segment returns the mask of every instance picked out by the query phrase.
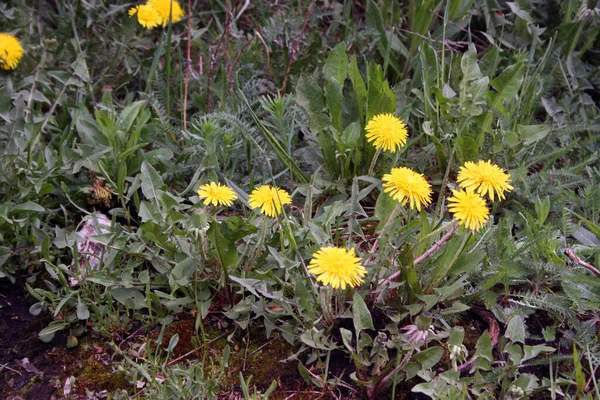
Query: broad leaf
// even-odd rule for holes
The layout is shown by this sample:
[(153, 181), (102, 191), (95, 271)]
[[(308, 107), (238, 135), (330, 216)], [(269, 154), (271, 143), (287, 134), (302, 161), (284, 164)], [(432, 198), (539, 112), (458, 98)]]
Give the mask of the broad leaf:
[(357, 337), (361, 330), (368, 329), (374, 329), (372, 318), (369, 310), (366, 304), (361, 296), (356, 292), (354, 292), (353, 302), (352, 306), (353, 320), (354, 325), (357, 335)]

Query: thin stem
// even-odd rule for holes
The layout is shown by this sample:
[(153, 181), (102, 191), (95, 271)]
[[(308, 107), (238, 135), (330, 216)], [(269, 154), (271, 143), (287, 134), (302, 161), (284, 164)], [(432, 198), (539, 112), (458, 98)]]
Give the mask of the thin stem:
[(593, 265), (586, 262), (576, 255), (571, 249), (568, 248), (564, 250), (564, 254), (568, 257), (575, 263), (584, 267), (597, 276), (600, 276), (600, 270), (599, 270), (593, 266)]
[(382, 151), (381, 148), (378, 148), (373, 158), (369, 168), (367, 176), (368, 175), (372, 175), (377, 160), (379, 156)]
[(420, 256), (415, 259), (413, 264), (416, 265), (428, 258), (431, 254), (437, 250), (455, 233), (459, 226), (456, 222), (447, 233), (437, 242), (429, 249)]
[(188, 10), (187, 27), (187, 45), (185, 69), (184, 87), (183, 110), (183, 122), (184, 130), (187, 130), (187, 107), (189, 84), (189, 79), (190, 71), (192, 67), (191, 54), (191, 0), (188, 0), (187, 5)]
[[(369, 253), (374, 254), (378, 249), (379, 245), (379, 241), (385, 234), (387, 229), (398, 215), (401, 209), (402, 205), (401, 203), (397, 203), (397, 204), (393, 210), (381, 231), (375, 241)], [(374, 257), (372, 256), (365, 262), (365, 266), (371, 262)]]
[[(455, 223), (447, 233), (429, 249), (420, 256), (415, 259), (413, 263), (413, 266), (418, 264), (422, 262), (426, 259), (433, 253), (440, 248), (443, 244), (449, 240), (459, 227), (458, 223)], [(381, 283), (381, 286), (384, 286), (388, 284), (396, 278), (402, 273), (402, 268), (391, 275)]]

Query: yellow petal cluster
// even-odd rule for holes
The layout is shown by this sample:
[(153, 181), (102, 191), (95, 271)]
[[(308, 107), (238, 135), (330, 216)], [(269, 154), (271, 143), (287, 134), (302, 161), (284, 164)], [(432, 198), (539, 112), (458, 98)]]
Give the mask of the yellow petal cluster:
[(364, 266), (360, 265), (360, 260), (356, 255), (353, 250), (347, 250), (340, 248), (330, 246), (323, 247), (314, 254), (308, 266), (308, 271), (316, 276), (317, 281), (321, 282), (325, 285), (330, 285), (335, 289), (340, 288), (344, 289), (348, 286), (354, 287), (358, 286), (364, 281), (363, 277), (367, 272)]
[(417, 173), (406, 167), (392, 168), (391, 173), (383, 175), (383, 185), (385, 193), (389, 193), (392, 198), (404, 205), (408, 202), (411, 209), (416, 209), (420, 211), (422, 204), (426, 206), (430, 204), (432, 191), (431, 186), (422, 174)]
[(505, 199), (504, 191), (512, 191), (513, 187), (509, 184), (510, 176), (504, 170), (488, 161), (480, 161), (477, 163), (471, 162), (467, 162), (460, 168), (457, 180), (464, 189), (471, 189), (483, 196), (487, 194), (493, 202), (496, 194), (500, 199)]
[(222, 184), (213, 182), (210, 182), (206, 184), (201, 186), (197, 192), (199, 197), (204, 200), (204, 205), (212, 205), (217, 206), (222, 205), (231, 206), (234, 200), (236, 200), (237, 196), (234, 191), (230, 188)]
[(15, 69), (19, 63), (24, 53), (23, 47), (21, 45), (18, 39), (14, 35), (7, 33), (0, 33), (0, 68), (6, 70)]
[(449, 203), (448, 209), (459, 223), (469, 229), (477, 231), (489, 220), (489, 210), (484, 199), (478, 194), (471, 189), (466, 189), (468, 190), (453, 191), (453, 196), (448, 199)]
[(138, 21), (142, 26), (148, 29), (152, 29), (162, 24), (162, 19), (160, 15), (157, 10), (147, 4), (143, 4), (134, 7), (129, 10), (129, 16), (137, 15)]
[(282, 205), (291, 204), (291, 198), (288, 192), (280, 188), (269, 185), (262, 185), (253, 190), (249, 197), (248, 203), (253, 209), (260, 208), (262, 213), (271, 217), (276, 217), (281, 213)]
[(375, 116), (368, 122), (365, 128), (366, 132), (366, 137), (369, 142), (373, 142), (374, 146), (378, 149), (394, 152), (406, 144), (408, 133), (405, 123), (399, 118), (390, 113), (383, 113)]
[(168, 24), (170, 15), (173, 23), (179, 22), (183, 17), (185, 15), (181, 6), (178, 1), (174, 0), (148, 0), (147, 4), (157, 10), (160, 15), (162, 19), (162, 26), (166, 26)]
[(184, 15), (183, 9), (177, 0), (148, 0), (147, 3), (133, 7), (129, 11), (129, 16), (131, 17), (137, 14), (138, 21), (144, 28), (151, 29), (160, 26), (166, 26), (169, 22), (171, 16), (171, 22), (175, 23), (181, 20)]

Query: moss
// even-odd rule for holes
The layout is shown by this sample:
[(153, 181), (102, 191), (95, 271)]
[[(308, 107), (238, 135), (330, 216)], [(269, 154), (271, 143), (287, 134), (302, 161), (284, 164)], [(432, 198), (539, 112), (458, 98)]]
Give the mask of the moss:
[(118, 389), (127, 389), (132, 387), (125, 372), (121, 371), (110, 371), (104, 364), (93, 358), (88, 358), (83, 360), (82, 361), (82, 367), (75, 376), (76, 378), (76, 389), (81, 394), (85, 394), (85, 388), (94, 392), (99, 392), (105, 390), (112, 392)]
[[(289, 356), (293, 349), (291, 345), (279, 335), (275, 334), (267, 340), (265, 330), (261, 326), (251, 327), (246, 330), (238, 330), (234, 338), (228, 341), (229, 334), (225, 331), (214, 326), (205, 326), (207, 345), (205, 349), (197, 339), (194, 320), (181, 320), (173, 323), (164, 329), (163, 347), (167, 346), (172, 336), (178, 333), (179, 341), (173, 352), (171, 360), (189, 353), (187, 359), (194, 358), (201, 359), (205, 357), (205, 371), (207, 375), (218, 373), (224, 349), (229, 345), (230, 351), (227, 371), (224, 371), (224, 380), (220, 382), (222, 390), (226, 391), (239, 387), (239, 373), (241, 372), (246, 380), (252, 375), (251, 385), (262, 391), (269, 387), (273, 380), (279, 382), (291, 382), (297, 387), (297, 371), (296, 367), (285, 366), (281, 361)], [(150, 335), (155, 341), (160, 333), (160, 329)]]

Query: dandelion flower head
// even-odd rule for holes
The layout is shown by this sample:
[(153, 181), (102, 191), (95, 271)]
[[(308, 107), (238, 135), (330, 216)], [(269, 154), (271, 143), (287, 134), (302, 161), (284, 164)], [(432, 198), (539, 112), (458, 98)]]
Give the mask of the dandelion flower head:
[(398, 149), (406, 144), (408, 133), (405, 123), (399, 118), (390, 113), (385, 113), (374, 116), (367, 124), (365, 128), (366, 132), (366, 137), (369, 142), (373, 142), (374, 146), (378, 149), (394, 152)]
[(204, 205), (212, 205), (217, 206), (221, 205), (232, 206), (233, 201), (237, 199), (236, 195), (232, 189), (222, 184), (213, 182), (209, 182), (209, 183), (202, 185), (197, 192), (199, 197), (204, 200)]
[(148, 4), (144, 4), (133, 7), (129, 11), (129, 16), (137, 15), (138, 21), (142, 26), (148, 29), (154, 28), (162, 24), (163, 20), (161, 16), (157, 10), (153, 7)]
[(409, 205), (411, 209), (416, 209), (420, 211), (422, 204), (426, 206), (430, 204), (432, 191), (430, 185), (422, 174), (417, 173), (406, 167), (392, 168), (391, 173), (383, 175), (383, 182), (384, 192), (389, 194), (395, 200), (405, 205), (410, 201)]
[(510, 176), (502, 169), (488, 161), (480, 161), (477, 163), (471, 162), (467, 162), (460, 168), (457, 180), (462, 187), (472, 189), (483, 196), (487, 194), (493, 202), (495, 193), (501, 199), (505, 199), (504, 192), (510, 191), (514, 188), (509, 184)]
[(360, 265), (360, 260), (353, 250), (347, 250), (340, 248), (330, 246), (323, 247), (315, 253), (308, 266), (308, 271), (317, 276), (316, 279), (326, 285), (330, 285), (335, 289), (340, 288), (344, 289), (348, 286), (357, 287), (364, 281), (363, 277), (367, 272), (364, 266)]
[(159, 14), (162, 19), (161, 23), (163, 27), (168, 24), (170, 15), (173, 23), (179, 22), (184, 16), (184, 12), (181, 6), (178, 1), (174, 0), (148, 0), (147, 4), (155, 9)]
[(6, 70), (15, 69), (19, 63), (24, 53), (23, 47), (21, 45), (18, 39), (14, 35), (7, 33), (0, 33), (0, 68)]
[(466, 189), (468, 190), (453, 191), (453, 196), (448, 199), (449, 204), (448, 209), (453, 214), (455, 219), (459, 221), (459, 224), (474, 231), (478, 231), (485, 224), (489, 218), (489, 210), (484, 199), (478, 194), (471, 189)]
[(283, 205), (291, 204), (291, 198), (288, 192), (280, 188), (269, 185), (262, 185), (253, 190), (249, 197), (248, 203), (253, 209), (260, 208), (262, 213), (271, 217), (277, 217), (280, 213)]

